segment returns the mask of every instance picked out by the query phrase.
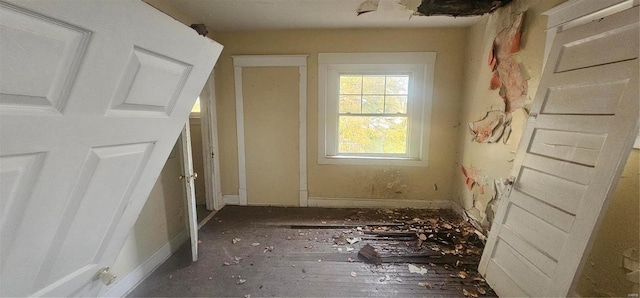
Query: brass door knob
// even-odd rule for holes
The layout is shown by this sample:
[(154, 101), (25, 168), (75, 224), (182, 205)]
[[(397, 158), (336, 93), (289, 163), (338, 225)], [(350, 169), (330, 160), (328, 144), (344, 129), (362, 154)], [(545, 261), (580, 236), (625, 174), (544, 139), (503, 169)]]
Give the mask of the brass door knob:
[(117, 277), (118, 276), (108, 271), (110, 268), (108, 266), (104, 266), (97, 274), (98, 278), (107, 286), (111, 285), (116, 279)]
[(199, 174), (195, 173), (194, 174), (189, 176), (181, 175), (179, 177), (180, 180), (187, 178), (188, 179), (195, 179), (193, 180), (197, 179), (198, 175)]

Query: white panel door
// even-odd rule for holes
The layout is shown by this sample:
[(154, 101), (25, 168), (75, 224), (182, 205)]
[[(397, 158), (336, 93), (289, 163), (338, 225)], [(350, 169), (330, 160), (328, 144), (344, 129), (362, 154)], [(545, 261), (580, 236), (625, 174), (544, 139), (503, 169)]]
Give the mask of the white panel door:
[[(0, 1), (0, 296), (95, 296), (102, 282), (98, 271), (114, 261), (149, 194), (187, 118), (191, 108), (221, 51), (221, 47), (141, 1), (70, 1)], [(107, 283), (112, 276), (105, 274), (102, 279)]]
[(569, 29), (556, 35), (517, 155), (514, 170), (515, 182), (502, 200), (478, 269), (500, 296), (539, 296), (543, 297), (566, 296), (572, 292), (591, 239), (626, 160), (638, 130), (639, 105), (638, 78), (638, 8), (636, 7), (587, 24)]
[(198, 174), (194, 172), (190, 127), (189, 120), (183, 128), (180, 138), (182, 159), (181, 157), (182, 174), (179, 178), (183, 181), (186, 209), (188, 213), (186, 219), (190, 234), (192, 257), (192, 261), (198, 261), (198, 226), (196, 209), (195, 180)]

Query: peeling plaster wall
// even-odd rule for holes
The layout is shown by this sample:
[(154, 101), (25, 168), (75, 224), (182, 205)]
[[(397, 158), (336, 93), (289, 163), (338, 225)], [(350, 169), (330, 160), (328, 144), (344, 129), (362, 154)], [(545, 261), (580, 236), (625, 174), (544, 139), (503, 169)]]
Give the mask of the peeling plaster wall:
[[(467, 52), (461, 124), (459, 131), (459, 151), (458, 162), (466, 167), (478, 169), (481, 174), (487, 176), (484, 194), (480, 194), (479, 188), (474, 186), (473, 191), (468, 191), (460, 171), (456, 172), (454, 191), (455, 198), (474, 217), (481, 219), (486, 217), (485, 211), (487, 203), (494, 197), (494, 189), (491, 183), (495, 179), (509, 177), (513, 165), (511, 161), (515, 155), (522, 133), (526, 116), (522, 109), (513, 112), (512, 133), (506, 145), (501, 142), (488, 144), (474, 142), (466, 124), (480, 119), (489, 111), (504, 104), (497, 90), (489, 90), (491, 75), (487, 59), (493, 40), (497, 33), (511, 22), (516, 13), (527, 10), (522, 28), (521, 51), (515, 54), (517, 60), (525, 65), (530, 78), (528, 82), (528, 97), (533, 100), (541, 75), (546, 33), (545, 34), (546, 18), (541, 13), (565, 1), (562, 0), (549, 0), (531, 1), (515, 0), (512, 4), (500, 9), (492, 15), (483, 17), (477, 24), (470, 28), (467, 43)], [(593, 246), (578, 283), (577, 293), (583, 297), (603, 296), (622, 297), (635, 293), (631, 282), (626, 280), (625, 276), (629, 271), (621, 267), (623, 258), (622, 254), (627, 248), (640, 248), (640, 224), (638, 214), (640, 207), (640, 179), (639, 174), (640, 150), (634, 149), (631, 154), (602, 223), (600, 230), (596, 232)]]
[(640, 219), (638, 215), (640, 208), (640, 149), (633, 149), (624, 169), (599, 230), (595, 235), (595, 241), (584, 268), (578, 284), (577, 293), (583, 297), (605, 296), (612, 297), (627, 297), (634, 293), (638, 295), (637, 284), (634, 292), (632, 282), (625, 279), (625, 275), (631, 271), (622, 268), (623, 252), (630, 248), (640, 248)]
[[(238, 194), (238, 183), (235, 102), (232, 55), (253, 54), (309, 54), (308, 62), (307, 118), (308, 126), (307, 133), (309, 197), (444, 200), (451, 200), (454, 173), (458, 172), (455, 161), (456, 153), (456, 137), (459, 115), (467, 31), (463, 28), (444, 29), (289, 30), (242, 32), (213, 32), (208, 35), (225, 46), (216, 68), (216, 86), (222, 192), (226, 195)], [(330, 52), (408, 52), (413, 51), (433, 51), (437, 53), (435, 69), (435, 86), (432, 109), (429, 167), (394, 167), (338, 165), (321, 165), (317, 164), (318, 102), (318, 80), (317, 53)], [(433, 185), (438, 184), (437, 191)]]
[[(493, 183), (494, 179), (507, 178), (510, 174), (513, 158), (522, 134), (526, 116), (521, 108), (512, 113), (512, 131), (507, 143), (503, 144), (502, 140), (496, 143), (478, 143), (473, 141), (467, 123), (482, 119), (488, 111), (502, 109), (504, 103), (497, 90), (488, 90), (492, 72), (488, 64), (488, 56), (494, 39), (499, 32), (513, 22), (518, 13), (526, 11), (522, 28), (521, 47), (519, 52), (513, 54), (516, 60), (526, 66), (526, 72), (530, 78), (528, 82), (528, 97), (533, 100), (541, 75), (546, 33), (546, 17), (539, 14), (565, 1), (563, 0), (516, 0), (492, 14), (485, 16), (476, 24), (470, 28), (467, 43), (467, 54), (465, 62), (464, 91), (461, 112), (461, 123), (458, 134), (459, 150), (458, 162), (465, 167), (478, 169), (480, 173), (486, 176), (483, 195), (480, 192), (480, 188), (474, 187), (472, 191), (466, 189), (461, 171), (457, 171), (455, 176), (454, 197), (471, 216), (481, 221), (486, 218), (487, 205), (495, 194)], [(488, 226), (488, 220), (484, 224)]]

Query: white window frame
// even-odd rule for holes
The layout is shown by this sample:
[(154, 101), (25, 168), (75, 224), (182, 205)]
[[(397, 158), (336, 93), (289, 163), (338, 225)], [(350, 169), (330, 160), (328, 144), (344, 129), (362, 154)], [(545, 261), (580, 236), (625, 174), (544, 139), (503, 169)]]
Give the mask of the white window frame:
[[(434, 69), (436, 52), (406, 52), (402, 53), (318, 53), (318, 102), (319, 106), (318, 129), (318, 164), (369, 165), (408, 166), (427, 166), (430, 129), (430, 121), (433, 90)], [(338, 154), (338, 116), (339, 78), (340, 74), (409, 74), (410, 78), (407, 110), (408, 126), (408, 139), (407, 154), (401, 157), (396, 154)]]

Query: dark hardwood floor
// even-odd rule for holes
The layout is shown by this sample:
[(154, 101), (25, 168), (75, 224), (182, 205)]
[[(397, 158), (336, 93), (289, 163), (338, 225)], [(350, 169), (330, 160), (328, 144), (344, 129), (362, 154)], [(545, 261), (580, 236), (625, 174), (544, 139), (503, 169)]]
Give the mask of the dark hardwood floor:
[[(190, 246), (188, 242), (134, 290), (130, 293), (129, 297), (182, 297), (189, 296), (212, 297), (430, 297), (496, 296), (476, 271), (481, 251), (481, 244), (473, 233), (473, 228), (450, 211), (403, 209), (340, 209), (225, 206), (200, 231), (200, 260), (191, 263)], [(376, 266), (357, 253), (367, 243), (374, 248), (382, 263)], [(409, 263), (414, 265), (426, 274), (410, 273)], [(421, 233), (428, 237), (424, 242), (418, 241)]]

